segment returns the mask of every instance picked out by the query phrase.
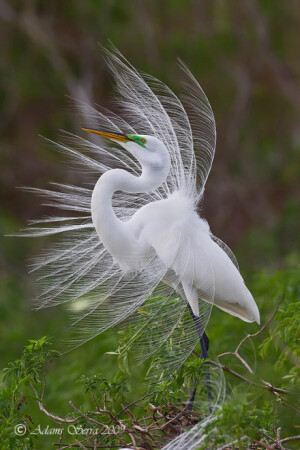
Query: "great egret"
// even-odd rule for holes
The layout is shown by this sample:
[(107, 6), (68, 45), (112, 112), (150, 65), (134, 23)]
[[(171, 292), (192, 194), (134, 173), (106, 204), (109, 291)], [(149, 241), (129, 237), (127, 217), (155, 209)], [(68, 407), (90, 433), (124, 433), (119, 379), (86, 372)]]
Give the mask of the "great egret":
[[(80, 342), (88, 340), (105, 330), (131, 316), (137, 328), (134, 338), (143, 342), (147, 357), (164, 345), (169, 336), (181, 343), (173, 357), (166, 356), (166, 367), (175, 369), (187, 358), (200, 337), (203, 358), (207, 358), (207, 342), (203, 335), (213, 304), (224, 311), (247, 322), (260, 321), (258, 308), (239, 271), (235, 257), (227, 246), (212, 234), (207, 221), (195, 211), (203, 197), (204, 189), (214, 156), (216, 135), (214, 117), (207, 97), (189, 70), (181, 64), (187, 80), (183, 102), (163, 83), (147, 75), (138, 73), (116, 50), (112, 53), (106, 52), (106, 57), (116, 81), (122, 118), (104, 108), (97, 112), (89, 106), (78, 104), (86, 119), (85, 130), (96, 135), (93, 141), (67, 134), (67, 143), (55, 145), (85, 167), (93, 175), (101, 175), (97, 182), (85, 187), (59, 185), (53, 190), (34, 189), (37, 193), (47, 198), (49, 204), (67, 211), (76, 211), (77, 216), (45, 218), (41, 227), (34, 226), (28, 230), (32, 236), (62, 233), (67, 236), (47, 254), (38, 259), (33, 268), (41, 272), (42, 291), (39, 305), (43, 307), (72, 300), (71, 308), (79, 314), (74, 321), (76, 331), (80, 334)], [(185, 332), (179, 334), (176, 330), (184, 328)], [(108, 142), (116, 144), (112, 148)]]

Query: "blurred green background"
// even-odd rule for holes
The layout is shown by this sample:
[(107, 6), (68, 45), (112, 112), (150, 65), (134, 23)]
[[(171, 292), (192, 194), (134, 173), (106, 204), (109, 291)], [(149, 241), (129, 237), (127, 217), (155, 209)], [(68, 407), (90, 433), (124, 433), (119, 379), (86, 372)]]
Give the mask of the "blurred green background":
[[(1, 132), (0, 162), (1, 166), (0, 215), (1, 248), (0, 315), (0, 344), (1, 368), (18, 357), (26, 339), (47, 335), (63, 338), (67, 311), (57, 309), (35, 312), (30, 308), (34, 287), (27, 274), (27, 261), (46, 244), (40, 240), (8, 237), (2, 235), (15, 233), (31, 219), (39, 218), (48, 213), (37, 198), (17, 190), (16, 186), (47, 187), (49, 181), (77, 183), (78, 178), (56, 153), (44, 145), (38, 135), (59, 140), (59, 128), (79, 134), (79, 123), (69, 106), (68, 96), (94, 104), (111, 105), (113, 85), (96, 42), (107, 45), (108, 38), (139, 69), (154, 75), (168, 84), (176, 93), (180, 93), (180, 72), (177, 65), (178, 56), (187, 64), (206, 92), (215, 114), (217, 126), (217, 146), (215, 159), (206, 189), (203, 215), (208, 219), (213, 233), (225, 241), (236, 253), (243, 273), (265, 317), (274, 310), (274, 296), (260, 293), (258, 280), (271, 277), (275, 270), (297, 267), (300, 238), (299, 227), (299, 182), (300, 142), (299, 118), (300, 98), (299, 36), (300, 20), (300, 4), (297, 0), (285, 2), (278, 0), (192, 0), (124, 0), (46, 1), (38, 0), (0, 0), (1, 80), (0, 90)], [(62, 415), (71, 396), (76, 404), (77, 387), (75, 381), (81, 373), (92, 374), (98, 371), (114, 370), (115, 363), (100, 356), (117, 344), (116, 333), (112, 332), (63, 357), (49, 373), (55, 381), (50, 389), (49, 404)], [(207, 334), (218, 334), (216, 325), (220, 319), (231, 331), (230, 338), (239, 342), (246, 332), (256, 330), (254, 324), (249, 326), (227, 315), (214, 311)], [(225, 339), (223, 351), (228, 350)]]

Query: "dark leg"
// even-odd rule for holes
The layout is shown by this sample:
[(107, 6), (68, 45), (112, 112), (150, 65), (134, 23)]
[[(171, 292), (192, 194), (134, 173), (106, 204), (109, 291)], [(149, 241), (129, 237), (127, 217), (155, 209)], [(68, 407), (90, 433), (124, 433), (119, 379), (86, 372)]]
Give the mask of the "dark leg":
[[(188, 307), (195, 324), (198, 333), (201, 349), (201, 359), (208, 359), (209, 339), (204, 331), (200, 321), (199, 317), (194, 315), (192, 309), (188, 303)], [(206, 385), (208, 399), (210, 402), (212, 398), (210, 380), (210, 374), (208, 369), (205, 373)], [(197, 387), (197, 381), (195, 380), (193, 389), (190, 396), (188, 403), (187, 409), (190, 410), (192, 409)], [(208, 365), (208, 362), (203, 364)]]
[(201, 359), (207, 359), (208, 357), (209, 340), (207, 336), (202, 327), (199, 317), (192, 314), (193, 319), (196, 325), (197, 330), (199, 338), (201, 349)]

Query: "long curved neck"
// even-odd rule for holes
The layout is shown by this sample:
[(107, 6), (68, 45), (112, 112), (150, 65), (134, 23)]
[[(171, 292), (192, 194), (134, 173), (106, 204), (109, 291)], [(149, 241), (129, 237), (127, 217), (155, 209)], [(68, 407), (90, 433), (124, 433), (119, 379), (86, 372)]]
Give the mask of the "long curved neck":
[(147, 192), (159, 187), (166, 178), (167, 175), (165, 170), (152, 171), (147, 168), (143, 168), (141, 176), (135, 176), (121, 169), (117, 169), (111, 170), (102, 175), (96, 184), (92, 196), (91, 205), (92, 219), (98, 235), (104, 245), (112, 255), (118, 255), (121, 247), (125, 252), (129, 252), (133, 245), (134, 237), (130, 235), (130, 231), (124, 222), (117, 218), (112, 207), (112, 198), (114, 193), (119, 190), (129, 193), (134, 193)]

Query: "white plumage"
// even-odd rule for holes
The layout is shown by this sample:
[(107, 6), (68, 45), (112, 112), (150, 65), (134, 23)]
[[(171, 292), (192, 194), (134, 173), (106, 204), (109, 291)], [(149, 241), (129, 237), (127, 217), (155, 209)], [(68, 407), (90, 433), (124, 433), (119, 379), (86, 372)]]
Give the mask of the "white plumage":
[[(173, 370), (183, 362), (193, 349), (198, 339), (197, 331), (186, 307), (187, 301), (205, 329), (213, 304), (227, 312), (248, 322), (259, 321), (259, 311), (239, 272), (235, 257), (227, 246), (212, 234), (206, 221), (197, 214), (196, 209), (203, 196), (205, 184), (212, 164), (215, 148), (215, 121), (210, 105), (200, 86), (185, 66), (181, 64), (187, 80), (182, 101), (161, 82), (147, 75), (139, 73), (116, 51), (105, 55), (115, 78), (122, 117), (104, 109), (97, 111), (86, 105), (79, 105), (87, 120), (88, 131), (108, 137), (118, 144), (111, 147), (106, 139), (90, 142), (83, 138), (66, 134), (66, 144), (55, 144), (57, 148), (67, 154), (90, 174), (92, 181), (83, 187), (56, 185), (54, 190), (35, 190), (47, 200), (47, 204), (65, 211), (64, 216), (43, 219), (41, 227), (34, 226), (26, 233), (33, 236), (60, 233), (63, 237), (51, 250), (36, 261), (33, 268), (40, 274), (41, 290), (39, 305), (46, 306), (68, 301), (86, 300), (85, 309), (76, 314), (74, 321), (77, 343), (93, 338), (101, 332), (131, 316), (136, 327), (135, 340), (141, 344), (147, 357), (163, 346), (171, 333), (174, 342), (180, 342), (175, 360), (166, 360), (166, 368)], [(70, 212), (77, 214), (70, 217)]]
[(113, 210), (112, 199), (115, 192), (120, 190), (131, 193), (150, 192), (160, 186), (166, 179), (170, 169), (170, 160), (167, 149), (157, 138), (142, 135), (146, 142), (144, 149), (137, 143), (129, 141), (121, 145), (141, 163), (143, 170), (140, 176), (133, 175), (120, 169), (116, 169), (101, 177), (94, 188), (92, 198), (92, 217), (95, 228), (101, 241), (119, 266), (125, 271), (141, 270), (153, 252), (167, 269), (172, 269), (176, 274), (195, 315), (199, 316), (199, 299), (213, 303), (222, 309), (248, 322), (259, 321), (259, 313), (257, 307), (238, 270), (225, 252), (211, 239), (209, 227), (206, 221), (199, 217), (195, 210), (195, 204), (183, 189), (169, 194), (166, 199), (153, 201), (142, 207), (127, 221), (117, 218)]

